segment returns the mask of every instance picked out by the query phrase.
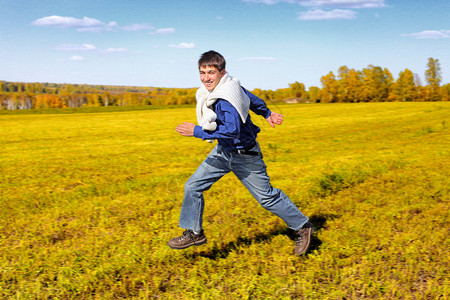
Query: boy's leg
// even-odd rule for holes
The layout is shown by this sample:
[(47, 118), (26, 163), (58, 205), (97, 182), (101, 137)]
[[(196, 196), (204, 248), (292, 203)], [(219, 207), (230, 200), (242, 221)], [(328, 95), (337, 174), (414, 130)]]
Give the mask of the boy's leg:
[[(275, 214), (285, 221), (289, 228), (295, 230), (299, 230), (310, 220), (304, 215), (300, 211), (285, 193), (277, 188), (272, 187), (269, 176), (267, 174), (266, 166), (262, 158), (262, 156), (233, 153), (232, 164), (232, 170), (239, 179), (259, 203), (264, 208)], [(257, 145), (251, 151), (260, 152), (259, 145)]]
[(207, 190), (224, 175), (231, 171), (228, 166), (228, 160), (222, 153), (221, 148), (218, 144), (212, 151), (195, 172), (188, 180), (185, 185), (185, 189), (184, 198), (181, 210), (179, 225), (182, 228), (195, 231), (202, 231), (202, 224), (204, 204), (203, 192)]

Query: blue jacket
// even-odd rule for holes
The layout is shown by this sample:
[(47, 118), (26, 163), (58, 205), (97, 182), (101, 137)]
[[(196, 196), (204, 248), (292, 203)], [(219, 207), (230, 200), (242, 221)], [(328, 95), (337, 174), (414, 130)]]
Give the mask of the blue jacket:
[[(257, 135), (260, 131), (260, 128), (251, 122), (250, 114), (248, 115), (245, 123), (243, 123), (237, 111), (231, 103), (223, 99), (219, 99), (214, 103), (212, 108), (217, 115), (217, 119), (216, 120), (217, 126), (216, 130), (212, 131), (203, 130), (201, 126), (195, 126), (194, 131), (194, 136), (203, 139), (217, 139), (219, 144), (224, 147), (226, 151), (232, 151), (238, 149), (246, 148), (256, 140)], [(250, 110), (256, 114), (267, 118), (271, 115), (271, 111), (267, 107), (264, 101), (242, 88), (250, 99)]]

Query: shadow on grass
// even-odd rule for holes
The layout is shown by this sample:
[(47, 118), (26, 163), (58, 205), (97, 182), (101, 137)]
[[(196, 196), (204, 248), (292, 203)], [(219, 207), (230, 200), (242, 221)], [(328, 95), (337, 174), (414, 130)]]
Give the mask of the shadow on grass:
[[(226, 258), (231, 252), (240, 248), (243, 246), (247, 246), (253, 243), (259, 243), (271, 240), (274, 236), (281, 235), (287, 236), (294, 242), (296, 232), (284, 226), (275, 228), (265, 233), (260, 233), (250, 238), (238, 238), (236, 241), (230, 242), (224, 245), (217, 246), (212, 249), (205, 251), (200, 251), (188, 254), (189, 257), (194, 259), (198, 257), (205, 257), (214, 260)], [(310, 220), (314, 225), (316, 233), (326, 227), (326, 221), (338, 217), (334, 215), (312, 215)], [(314, 250), (318, 250), (322, 243), (315, 233), (312, 237), (309, 253)]]

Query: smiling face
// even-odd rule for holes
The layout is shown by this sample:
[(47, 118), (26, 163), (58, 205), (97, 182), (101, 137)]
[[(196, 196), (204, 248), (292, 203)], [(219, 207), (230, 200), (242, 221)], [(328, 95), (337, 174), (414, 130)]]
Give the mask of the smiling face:
[(205, 88), (209, 91), (213, 91), (219, 83), (221, 79), (225, 74), (226, 72), (224, 68), (221, 72), (216, 67), (207, 66), (200, 66), (199, 69), (201, 82), (204, 84)]

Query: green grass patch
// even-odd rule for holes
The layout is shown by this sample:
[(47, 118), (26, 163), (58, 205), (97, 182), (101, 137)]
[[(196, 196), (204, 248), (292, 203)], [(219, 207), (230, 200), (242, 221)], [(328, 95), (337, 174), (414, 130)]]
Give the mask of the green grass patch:
[(0, 114), (0, 175), (0, 298), (9, 299), (375, 299), (449, 299), (449, 256), (450, 133), (448, 128), (450, 103), (394, 103), (279, 105), (273, 109), (285, 115), (285, 123), (273, 130), (261, 117), (254, 117), (254, 122), (262, 128), (259, 139), (273, 185), (283, 190), (315, 224), (317, 232), (314, 236), (311, 251), (304, 257), (294, 256), (292, 234), (281, 220), (260, 207), (247, 191), (232, 174), (227, 175), (205, 193), (204, 228), (209, 241), (206, 245), (181, 251), (170, 250), (166, 242), (183, 231), (177, 227), (185, 182), (214, 146), (194, 138), (180, 137), (174, 128), (183, 121), (195, 122), (195, 107), (163, 107), (156, 109), (80, 111), (73, 113), (57, 113), (52, 111), (30, 114)]

